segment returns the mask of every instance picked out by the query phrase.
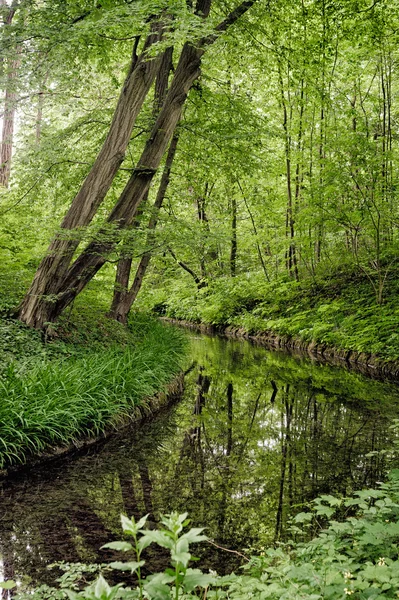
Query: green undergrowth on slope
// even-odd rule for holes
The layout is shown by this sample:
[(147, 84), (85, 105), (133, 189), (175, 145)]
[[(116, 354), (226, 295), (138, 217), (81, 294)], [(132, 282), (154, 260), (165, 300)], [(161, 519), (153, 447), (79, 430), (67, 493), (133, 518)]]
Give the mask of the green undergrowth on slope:
[(168, 317), (215, 325), (240, 327), (252, 334), (265, 331), (272, 331), (278, 334), (297, 338), (306, 342), (322, 343), (339, 348), (377, 354), (385, 359), (399, 359), (399, 273), (392, 272), (385, 283), (382, 305), (377, 303), (374, 289), (367, 277), (361, 273), (355, 273), (349, 269), (338, 269), (327, 277), (319, 277), (298, 282), (292, 281), (277, 281), (269, 283), (263, 277), (254, 275), (219, 279), (209, 282), (208, 286), (198, 291), (188, 284), (170, 282), (170, 287), (166, 289), (147, 288), (140, 302), (141, 306)]
[(23, 463), (30, 457), (54, 447), (67, 445), (83, 437), (94, 436), (127, 420), (137, 413), (137, 407), (145, 407), (150, 397), (163, 389), (179, 371), (185, 343), (179, 332), (163, 325), (153, 318), (133, 315), (128, 329), (106, 318), (92, 306), (60, 321), (55, 340), (47, 340), (40, 334), (11, 319), (0, 320), (0, 343), (2, 354), (0, 371), (0, 469), (15, 463)]

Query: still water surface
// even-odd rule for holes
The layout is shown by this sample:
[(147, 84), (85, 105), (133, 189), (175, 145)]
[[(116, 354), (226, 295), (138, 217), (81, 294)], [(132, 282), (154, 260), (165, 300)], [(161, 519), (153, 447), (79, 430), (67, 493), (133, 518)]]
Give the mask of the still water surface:
[[(52, 582), (56, 574), (45, 567), (58, 560), (87, 562), (106, 561), (113, 556), (99, 547), (106, 542), (121, 537), (119, 517), (121, 511), (137, 517), (150, 512), (150, 521), (155, 522), (160, 513), (188, 511), (194, 525), (207, 527), (207, 533), (217, 545), (240, 551), (261, 546), (283, 536), (287, 518), (320, 493), (347, 494), (358, 488), (373, 485), (383, 477), (390, 460), (389, 455), (375, 452), (390, 447), (394, 433), (390, 426), (399, 415), (399, 386), (365, 378), (361, 375), (253, 346), (247, 342), (190, 334), (190, 360), (185, 382), (186, 391), (181, 401), (155, 419), (140, 426), (136, 432), (125, 432), (77, 457), (18, 476), (0, 484), (0, 547), (3, 576), (31, 578), (34, 583)], [(221, 572), (237, 566), (237, 556), (212, 547), (197, 550), (203, 568), (216, 568)], [(153, 550), (152, 561), (162, 560)]]

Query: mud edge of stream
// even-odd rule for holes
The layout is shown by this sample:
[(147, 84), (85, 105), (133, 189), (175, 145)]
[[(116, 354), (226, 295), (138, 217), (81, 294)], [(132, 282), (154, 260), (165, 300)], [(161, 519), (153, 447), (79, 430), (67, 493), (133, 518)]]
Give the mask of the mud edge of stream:
[(399, 360), (387, 360), (375, 354), (333, 347), (313, 341), (307, 342), (294, 337), (281, 335), (272, 331), (263, 331), (252, 334), (242, 327), (204, 324), (164, 317), (160, 317), (162, 321), (176, 325), (186, 327), (204, 334), (217, 335), (229, 338), (243, 339), (270, 349), (288, 352), (296, 357), (306, 357), (318, 362), (334, 366), (345, 367), (376, 379), (385, 379), (399, 383)]

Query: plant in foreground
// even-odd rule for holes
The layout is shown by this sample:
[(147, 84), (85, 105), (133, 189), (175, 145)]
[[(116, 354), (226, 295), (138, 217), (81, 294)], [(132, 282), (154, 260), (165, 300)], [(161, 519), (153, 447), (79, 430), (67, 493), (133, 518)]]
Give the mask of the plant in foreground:
[[(193, 557), (189, 550), (190, 544), (207, 540), (206, 536), (202, 534), (203, 528), (192, 528), (184, 534), (182, 529), (188, 524), (187, 513), (181, 514), (174, 513), (161, 517), (162, 530), (142, 529), (146, 522), (148, 514), (137, 522), (133, 518), (121, 517), (123, 530), (126, 535), (132, 537), (133, 544), (126, 541), (117, 541), (106, 544), (102, 547), (135, 554), (135, 560), (127, 562), (114, 562), (109, 565), (114, 569), (131, 572), (137, 576), (137, 587), (133, 589), (122, 588), (122, 583), (111, 587), (102, 576), (79, 595), (69, 589), (68, 594), (70, 600), (82, 600), (82, 595), (87, 600), (112, 600), (116, 597), (142, 598), (177, 599), (182, 596), (189, 595), (197, 588), (207, 588), (214, 580), (213, 576), (202, 572), (198, 569), (192, 569), (187, 566)], [(170, 551), (172, 568), (168, 568), (164, 572), (153, 574), (143, 579), (141, 569), (146, 562), (142, 559), (142, 553), (152, 542)]]

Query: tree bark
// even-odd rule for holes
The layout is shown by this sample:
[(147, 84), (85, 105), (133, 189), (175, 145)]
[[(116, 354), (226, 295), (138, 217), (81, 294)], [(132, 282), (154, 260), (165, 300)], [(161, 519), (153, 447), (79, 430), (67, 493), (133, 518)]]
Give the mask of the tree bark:
[[(16, 86), (16, 81), (20, 64), (21, 45), (18, 45), (14, 50), (14, 56), (7, 59), (7, 74), (4, 105), (4, 111), (0, 152), (0, 186), (9, 187), (9, 182), (11, 171), (12, 150), (13, 145), (17, 95)], [(13, 20), (16, 10), (15, 1), (5, 14), (4, 23), (5, 26), (10, 26)], [(6, 2), (1, 2), (0, 6), (5, 6)]]
[(113, 319), (126, 324), (128, 315), (135, 300), (141, 288), (143, 280), (151, 259), (152, 254), (150, 249), (154, 238), (153, 233), (157, 225), (159, 212), (164, 200), (170, 179), (171, 170), (177, 147), (179, 135), (175, 134), (172, 140), (169, 148), (164, 170), (153, 207), (153, 211), (148, 226), (148, 231), (146, 247), (149, 248), (141, 258), (137, 268), (134, 280), (129, 291), (128, 290), (131, 262), (130, 258), (129, 273), (127, 273), (127, 265), (124, 269), (124, 280), (120, 279), (119, 282), (122, 287), (119, 292), (115, 291), (109, 315)]
[[(131, 306), (127, 309), (126, 297), (128, 294), (130, 276), (132, 264), (132, 256), (121, 256), (118, 262), (113, 295), (111, 306), (108, 316), (125, 323)], [(153, 116), (155, 121), (161, 109), (167, 93), (169, 78), (173, 65), (173, 47), (169, 47), (164, 53), (155, 82), (155, 91), (153, 107)], [(147, 200), (143, 198), (143, 203)], [(121, 312), (118, 307), (121, 307)]]

